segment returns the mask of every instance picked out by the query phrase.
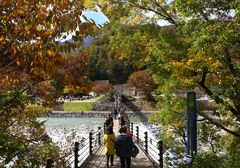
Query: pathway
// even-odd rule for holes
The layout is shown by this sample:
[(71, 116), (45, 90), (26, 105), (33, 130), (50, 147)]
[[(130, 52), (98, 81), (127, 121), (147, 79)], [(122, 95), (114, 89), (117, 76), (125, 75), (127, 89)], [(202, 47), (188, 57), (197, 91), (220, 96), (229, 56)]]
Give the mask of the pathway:
[[(90, 162), (85, 165), (84, 164), (84, 168), (103, 168), (107, 167), (106, 164), (106, 160), (104, 150), (104, 146), (101, 146), (97, 153), (94, 156), (91, 160)], [(139, 153), (136, 158), (132, 158), (131, 167), (132, 168), (153, 168), (153, 167), (150, 161), (143, 151), (139, 148)], [(113, 168), (120, 168), (120, 161), (119, 157), (115, 156), (114, 159), (114, 166), (110, 166)], [(119, 131), (119, 125), (118, 120), (114, 120), (114, 132), (117, 136), (119, 134), (118, 129)]]

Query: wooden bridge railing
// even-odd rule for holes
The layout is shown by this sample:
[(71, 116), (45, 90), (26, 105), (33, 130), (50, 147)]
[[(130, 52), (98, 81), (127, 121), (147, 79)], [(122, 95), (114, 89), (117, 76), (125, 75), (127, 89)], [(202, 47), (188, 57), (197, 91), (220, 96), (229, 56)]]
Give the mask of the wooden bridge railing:
[(79, 168), (82, 163), (96, 152), (103, 143), (103, 138), (104, 132), (102, 128), (100, 127), (98, 127), (98, 130), (94, 132), (90, 132), (89, 134), (89, 138), (83, 143), (82, 148), (77, 150), (75, 148), (75, 159), (74, 168)]
[(131, 123), (130, 130), (132, 132), (134, 140), (145, 153), (153, 163), (154, 163), (155, 167), (163, 168), (163, 143), (161, 140), (157, 140), (153, 137), (148, 135), (150, 134), (146, 131), (142, 131), (140, 130), (138, 125), (136, 125), (134, 129), (134, 123)]
[[(68, 159), (69, 163), (69, 167), (80, 168), (81, 164), (85, 162), (84, 161), (95, 153), (103, 143), (103, 137), (104, 133), (102, 128), (98, 126), (98, 130), (94, 132), (92, 130), (89, 134), (89, 137), (84, 141), (80, 144), (79, 142), (75, 142), (74, 151), (73, 155), (71, 155)], [(53, 164), (54, 163), (52, 159), (48, 159), (47, 162), (47, 163), (45, 168), (52, 168)]]
[[(146, 131), (144, 131), (140, 130), (138, 125), (134, 125), (132, 122), (130, 125), (130, 131), (132, 132), (134, 140), (156, 167), (163, 168), (163, 143), (161, 140), (157, 140)], [(89, 133), (89, 137), (83, 142), (80, 144), (79, 142), (75, 142), (74, 153), (73, 155), (68, 158), (70, 167), (79, 168), (80, 168), (83, 163), (88, 159), (93, 156), (96, 151), (103, 145), (103, 141), (104, 133), (103, 128), (99, 127), (98, 126), (98, 130), (94, 132), (93, 131)], [(49, 159), (47, 161), (46, 168), (51, 168), (53, 163), (53, 160)]]

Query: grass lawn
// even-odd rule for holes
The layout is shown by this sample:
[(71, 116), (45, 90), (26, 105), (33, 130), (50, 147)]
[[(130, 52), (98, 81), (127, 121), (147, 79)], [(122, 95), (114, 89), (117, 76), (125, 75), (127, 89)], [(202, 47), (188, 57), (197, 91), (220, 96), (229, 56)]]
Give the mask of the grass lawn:
[(75, 111), (79, 112), (83, 111), (83, 112), (87, 111), (91, 111), (92, 109), (92, 107), (93, 103), (94, 103), (103, 97), (104, 96), (100, 96), (95, 98), (85, 100), (69, 101), (65, 101), (64, 104), (64, 111), (73, 111), (77, 112)]
[(64, 111), (78, 111), (78, 112), (82, 111), (86, 112), (84, 111), (91, 111), (92, 107), (92, 106), (94, 102), (90, 102), (78, 101), (74, 101), (72, 102), (65, 102), (64, 105)]

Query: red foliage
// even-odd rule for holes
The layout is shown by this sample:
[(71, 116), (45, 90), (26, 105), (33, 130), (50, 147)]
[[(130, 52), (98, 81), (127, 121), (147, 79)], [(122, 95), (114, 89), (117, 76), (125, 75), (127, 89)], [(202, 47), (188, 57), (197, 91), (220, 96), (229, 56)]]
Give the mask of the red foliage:
[(92, 90), (98, 94), (103, 94), (108, 92), (112, 90), (113, 90), (113, 85), (109, 83), (99, 83), (95, 85)]

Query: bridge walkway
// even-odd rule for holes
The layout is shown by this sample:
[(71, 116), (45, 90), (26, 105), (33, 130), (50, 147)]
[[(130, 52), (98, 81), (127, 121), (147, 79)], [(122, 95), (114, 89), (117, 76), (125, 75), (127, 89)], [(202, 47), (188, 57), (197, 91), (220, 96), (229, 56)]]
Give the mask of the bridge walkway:
[[(106, 157), (104, 152), (104, 146), (102, 145), (97, 152), (88, 163), (84, 165), (84, 168), (103, 168), (107, 167), (106, 164)], [(136, 158), (132, 158), (131, 161), (131, 168), (153, 168), (152, 162), (148, 159), (147, 155), (139, 148), (139, 153)], [(118, 168), (122, 167), (120, 165), (120, 161), (119, 157), (115, 155), (114, 158), (114, 166), (109, 166), (113, 168), (115, 167)], [(116, 135), (116, 137), (119, 133), (118, 131), (119, 129), (119, 125), (118, 120), (114, 120), (114, 132)]]

